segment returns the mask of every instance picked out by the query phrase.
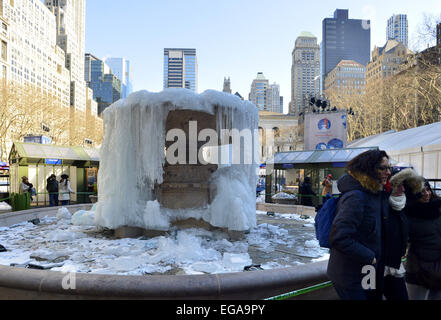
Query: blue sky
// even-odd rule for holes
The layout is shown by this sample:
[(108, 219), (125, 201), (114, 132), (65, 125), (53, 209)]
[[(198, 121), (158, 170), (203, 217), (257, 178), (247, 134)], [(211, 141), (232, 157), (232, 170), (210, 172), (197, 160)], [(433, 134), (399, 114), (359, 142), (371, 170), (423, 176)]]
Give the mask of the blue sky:
[(386, 40), (386, 22), (391, 15), (401, 13), (408, 14), (410, 42), (412, 47), (417, 26), (422, 22), (424, 12), (441, 16), (441, 0), (375, 0), (371, 1), (323, 0), (300, 1), (296, 0), (224, 0), (220, 1), (208, 0), (87, 0), (86, 27), (86, 51), (102, 58), (109, 56), (126, 58), (132, 62), (134, 90), (163, 91), (163, 49), (171, 47), (197, 48), (199, 71), (199, 93), (209, 89), (222, 90), (224, 77), (230, 77), (233, 93), (237, 91), (247, 99), (251, 84), (258, 72), (263, 72), (268, 80), (280, 84), (286, 111), (290, 98), (291, 56), (295, 41), (302, 31), (310, 31), (321, 41), (321, 28), (323, 19), (332, 16), (336, 8), (349, 9), (349, 17), (356, 19), (372, 19), (372, 46), (383, 46)]

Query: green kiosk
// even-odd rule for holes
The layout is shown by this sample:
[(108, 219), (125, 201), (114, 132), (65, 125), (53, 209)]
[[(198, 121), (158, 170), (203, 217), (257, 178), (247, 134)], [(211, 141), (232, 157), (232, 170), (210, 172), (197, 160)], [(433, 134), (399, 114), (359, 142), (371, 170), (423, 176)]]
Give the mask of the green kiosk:
[(37, 195), (33, 197), (32, 206), (49, 206), (49, 197), (46, 188), (47, 180), (52, 174), (56, 175), (58, 181), (61, 181), (61, 175), (66, 174), (70, 177), (71, 186), (75, 193), (71, 195), (71, 204), (90, 203), (89, 195), (94, 195), (96, 191), (97, 176), (99, 167), (99, 151), (95, 149), (79, 147), (75, 146), (71, 147), (30, 143), (15, 142), (12, 147), (9, 158), (10, 168), (10, 190), (11, 194), (19, 194), (22, 177), (26, 176), (36, 189)]

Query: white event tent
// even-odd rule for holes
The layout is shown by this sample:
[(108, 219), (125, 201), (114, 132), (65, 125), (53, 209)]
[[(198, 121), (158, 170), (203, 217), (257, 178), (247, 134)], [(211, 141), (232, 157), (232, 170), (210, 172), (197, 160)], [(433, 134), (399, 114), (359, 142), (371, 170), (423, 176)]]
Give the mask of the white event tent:
[(441, 179), (441, 122), (437, 122), (432, 124), (403, 131), (399, 132), (392, 131), (358, 140), (349, 144), (348, 148), (377, 147), (381, 150), (385, 150), (390, 156), (394, 162), (402, 162), (411, 164), (418, 173), (429, 179)]

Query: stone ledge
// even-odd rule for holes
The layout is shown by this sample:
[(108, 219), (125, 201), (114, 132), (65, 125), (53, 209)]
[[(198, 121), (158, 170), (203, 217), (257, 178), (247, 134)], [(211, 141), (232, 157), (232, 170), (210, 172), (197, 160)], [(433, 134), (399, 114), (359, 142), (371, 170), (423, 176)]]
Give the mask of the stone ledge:
[(262, 203), (258, 203), (256, 206), (258, 211), (271, 212), (279, 213), (284, 214), (297, 214), (303, 216), (308, 216), (314, 218), (316, 218), (315, 217), (317, 213), (315, 208), (313, 207), (309, 207), (294, 205), (286, 205), (274, 204)]

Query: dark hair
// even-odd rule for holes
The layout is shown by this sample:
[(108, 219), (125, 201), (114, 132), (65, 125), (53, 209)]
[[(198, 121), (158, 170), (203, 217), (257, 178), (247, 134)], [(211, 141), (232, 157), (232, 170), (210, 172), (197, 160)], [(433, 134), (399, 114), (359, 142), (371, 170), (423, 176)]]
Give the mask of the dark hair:
[(371, 177), (376, 179), (378, 178), (378, 174), (376, 170), (380, 165), (384, 158), (390, 159), (385, 151), (379, 150), (370, 150), (359, 155), (348, 163), (347, 166), (348, 171), (353, 172), (358, 172), (363, 173)]
[(311, 178), (309, 177), (305, 177), (304, 182), (305, 183), (311, 183)]
[(428, 180), (425, 180), (424, 187), (425, 188), (427, 188), (431, 193), (431, 197), (430, 201), (432, 201), (440, 199), (440, 197), (435, 193), (430, 184)]

